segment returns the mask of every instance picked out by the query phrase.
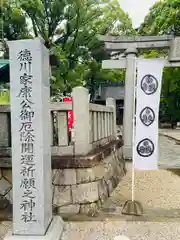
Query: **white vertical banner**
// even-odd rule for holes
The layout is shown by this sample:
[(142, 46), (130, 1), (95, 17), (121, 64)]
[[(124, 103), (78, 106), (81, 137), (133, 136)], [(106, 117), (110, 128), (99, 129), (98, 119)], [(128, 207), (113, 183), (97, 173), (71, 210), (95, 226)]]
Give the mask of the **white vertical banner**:
[(161, 89), (162, 81), (162, 77), (164, 65), (164, 60), (154, 59), (153, 60), (149, 59), (143, 60), (139, 59), (137, 62), (137, 66), (138, 74), (137, 78), (136, 97), (136, 123), (135, 136), (133, 150), (133, 160), (134, 168), (141, 170), (157, 170), (158, 168), (159, 151), (158, 138), (158, 129), (159, 109)]

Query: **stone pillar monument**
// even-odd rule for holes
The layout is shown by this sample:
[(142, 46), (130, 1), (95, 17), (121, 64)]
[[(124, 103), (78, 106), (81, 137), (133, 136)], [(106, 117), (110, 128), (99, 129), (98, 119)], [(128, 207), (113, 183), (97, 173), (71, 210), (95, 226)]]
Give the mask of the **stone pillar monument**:
[(60, 217), (52, 218), (52, 191), (51, 168), (50, 128), (50, 105), (49, 52), (45, 47), (41, 39), (38, 38), (34, 39), (14, 41), (9, 42), (10, 58), (11, 108), (11, 123), (12, 145), (12, 162), (13, 184), (13, 230), (12, 234), (8, 234), (5, 239), (9, 240), (22, 239), (44, 239), (59, 240), (62, 232), (62, 221)]

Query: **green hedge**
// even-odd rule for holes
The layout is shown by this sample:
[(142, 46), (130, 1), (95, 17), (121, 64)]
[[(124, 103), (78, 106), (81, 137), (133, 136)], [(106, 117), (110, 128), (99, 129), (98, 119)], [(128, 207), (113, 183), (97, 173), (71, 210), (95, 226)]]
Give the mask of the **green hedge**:
[(0, 104), (10, 104), (10, 91), (9, 90), (3, 91), (5, 90), (0, 90)]

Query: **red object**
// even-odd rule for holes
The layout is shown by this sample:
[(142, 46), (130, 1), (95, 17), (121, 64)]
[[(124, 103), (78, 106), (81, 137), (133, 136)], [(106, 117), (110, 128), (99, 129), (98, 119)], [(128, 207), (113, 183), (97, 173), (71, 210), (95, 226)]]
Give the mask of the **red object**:
[[(73, 126), (74, 120), (73, 112), (74, 111), (70, 110), (68, 112), (68, 124), (69, 130), (71, 130)], [(66, 97), (62, 100), (65, 102), (72, 102), (72, 97)]]

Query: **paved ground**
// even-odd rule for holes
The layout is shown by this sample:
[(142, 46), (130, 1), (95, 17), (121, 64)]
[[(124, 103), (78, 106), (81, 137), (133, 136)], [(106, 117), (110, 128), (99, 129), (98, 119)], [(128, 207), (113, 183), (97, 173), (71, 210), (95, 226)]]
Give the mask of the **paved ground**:
[[(159, 163), (160, 167), (165, 168), (180, 168), (180, 145), (174, 140), (170, 138), (162, 136), (160, 136), (160, 158)], [(169, 132), (165, 132), (163, 133), (169, 136), (169, 137), (173, 136), (175, 138), (180, 139), (180, 130), (178, 130), (178, 134), (176, 131), (173, 135), (169, 130)]]
[(179, 128), (177, 129), (173, 129), (175, 130), (169, 129), (161, 129), (159, 130), (160, 134), (167, 136), (170, 136), (168, 137), (173, 138), (180, 141), (180, 129)]
[[(175, 140), (170, 139), (166, 137), (160, 136), (160, 150), (161, 154), (159, 162), (160, 165), (163, 169), (156, 171), (143, 171), (134, 173), (136, 177), (135, 186), (135, 199), (141, 202), (144, 209), (144, 216), (139, 218), (135, 217), (128, 217), (122, 216), (121, 211), (125, 201), (131, 199), (131, 163), (127, 164), (128, 171), (127, 174), (109, 199), (97, 218), (91, 219), (92, 221), (86, 222), (84, 218), (79, 219), (79, 222), (70, 222), (65, 225), (65, 230), (63, 234), (62, 240), (113, 240), (116, 235), (126, 235), (132, 240), (179, 240), (180, 238), (180, 177), (172, 172), (165, 169), (167, 168), (178, 167), (180, 168), (180, 146), (177, 145)], [(11, 227), (11, 223), (6, 222), (1, 224), (0, 229), (0, 235), (3, 237), (7, 229)], [(179, 133), (175, 135), (179, 137)]]

